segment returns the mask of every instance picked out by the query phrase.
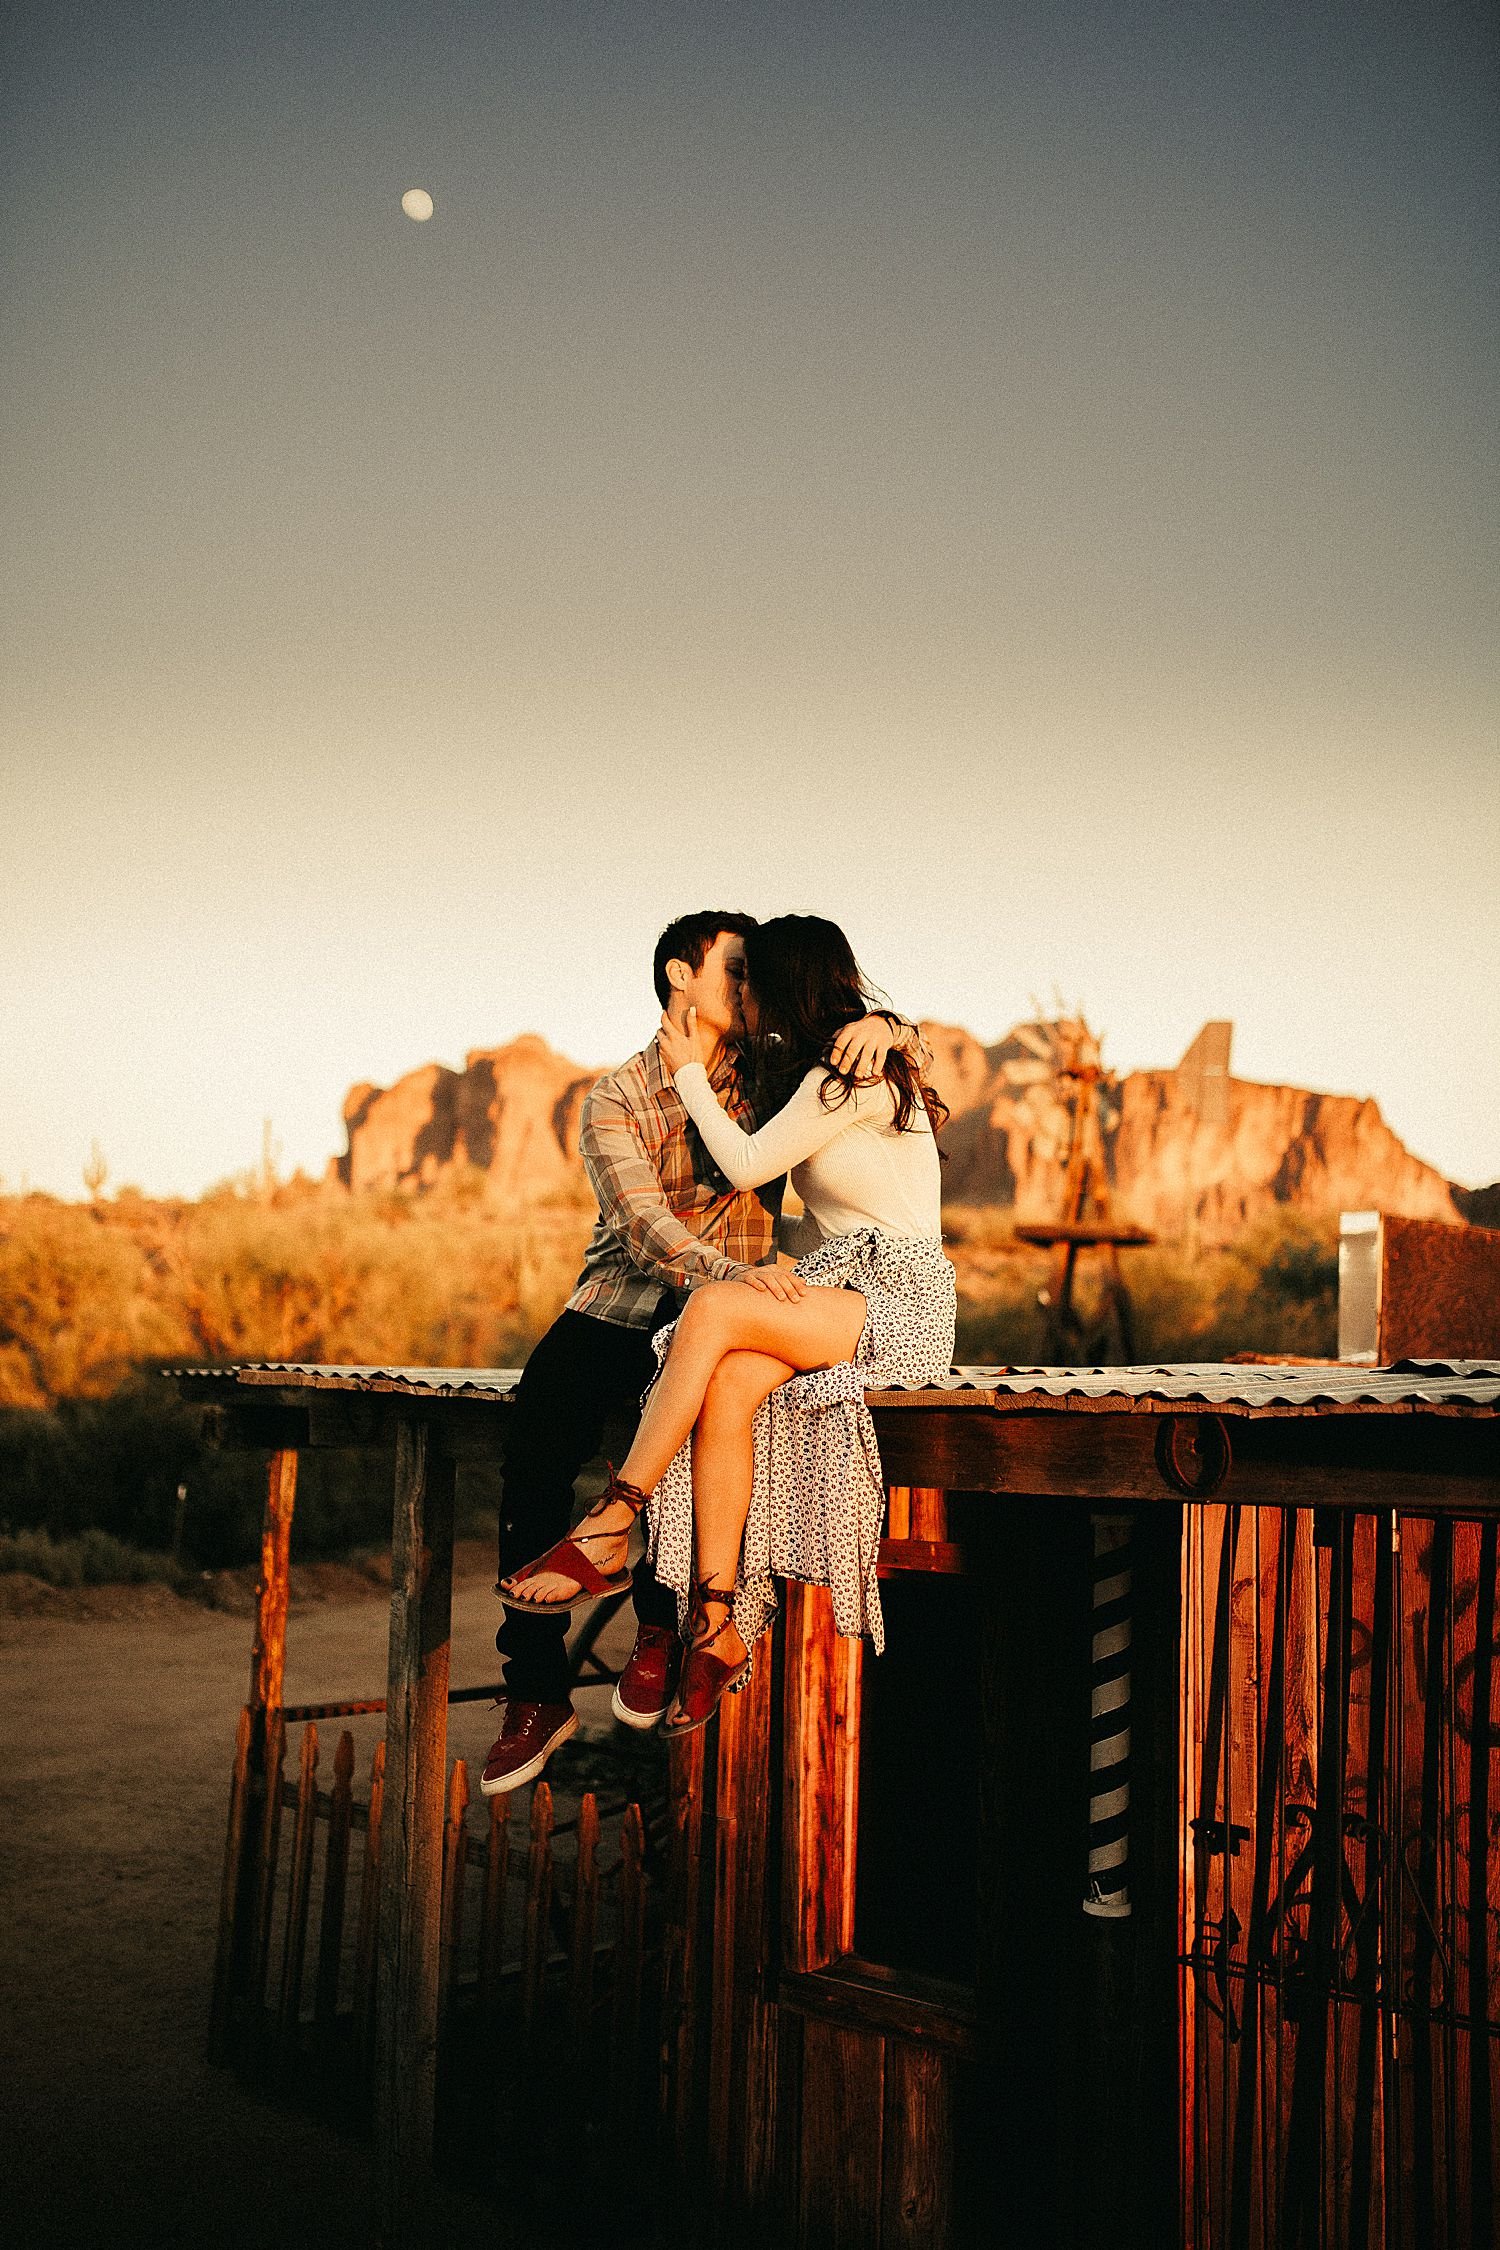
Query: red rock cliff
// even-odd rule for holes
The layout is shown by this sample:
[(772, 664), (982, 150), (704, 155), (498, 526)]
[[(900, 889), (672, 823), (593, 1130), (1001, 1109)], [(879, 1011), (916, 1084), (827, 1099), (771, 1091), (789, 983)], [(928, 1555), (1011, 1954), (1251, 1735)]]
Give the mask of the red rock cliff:
[[(1117, 1212), (1169, 1238), (1191, 1229), (1205, 1246), (1225, 1242), (1278, 1207), (1326, 1216), (1345, 1208), (1373, 1207), (1404, 1216), (1460, 1221), (1451, 1188), (1438, 1172), (1411, 1155), (1383, 1121), (1376, 1102), (1228, 1078), (1209, 1102), (1191, 1069), (1141, 1071), (1101, 1081), (1099, 1099)], [(579, 1188), (578, 1133), (582, 1101), (594, 1078), (531, 1033), (497, 1049), (471, 1052), (461, 1072), (430, 1064), (385, 1089), (357, 1086), (345, 1101), (348, 1150), (334, 1168), (347, 1185), (422, 1190), (454, 1166), (474, 1166), (498, 1201), (520, 1201)], [(1056, 1078), (1059, 1025), (1025, 1023), (988, 1048), (958, 1027), (923, 1025), (935, 1056), (934, 1081), (953, 1114), (944, 1134), (946, 1199), (1011, 1208), (1020, 1220), (1055, 1216), (1069, 1121)]]

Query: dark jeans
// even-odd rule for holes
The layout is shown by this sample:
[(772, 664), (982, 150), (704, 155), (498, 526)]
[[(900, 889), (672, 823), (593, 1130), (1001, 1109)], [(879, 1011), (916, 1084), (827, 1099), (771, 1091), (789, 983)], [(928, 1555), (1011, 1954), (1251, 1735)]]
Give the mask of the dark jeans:
[[(566, 1309), (536, 1345), (523, 1371), (510, 1414), (505, 1454), (503, 1502), (499, 1530), (499, 1575), (521, 1567), (569, 1531), (574, 1504), (574, 1480), (582, 1466), (597, 1453), (607, 1418), (620, 1413), (634, 1430), (639, 1418), (640, 1397), (656, 1370), (650, 1334)], [(495, 1641), (503, 1658), (506, 1692), (518, 1701), (562, 1701), (568, 1696), (570, 1677), (565, 1642), (568, 1621), (507, 1611)], [(633, 1597), (638, 1622), (677, 1629), (676, 1595), (660, 1586), (644, 1557), (635, 1567)], [(674, 1299), (666, 1294), (657, 1326), (675, 1317)]]

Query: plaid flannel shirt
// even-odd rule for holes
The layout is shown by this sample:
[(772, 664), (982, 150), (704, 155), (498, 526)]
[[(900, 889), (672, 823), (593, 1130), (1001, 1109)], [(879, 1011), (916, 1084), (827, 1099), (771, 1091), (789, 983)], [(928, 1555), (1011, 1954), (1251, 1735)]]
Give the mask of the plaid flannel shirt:
[[(775, 1226), (783, 1182), (770, 1183), (757, 1192), (735, 1191), (716, 1168), (663, 1068), (656, 1039), (645, 1049), (596, 1083), (585, 1101), (580, 1138), (581, 1153), (600, 1211), (568, 1308), (625, 1327), (651, 1328), (665, 1289), (681, 1298), (706, 1280), (729, 1279), (774, 1257)], [(731, 1117), (753, 1132), (756, 1117), (726, 1057), (710, 1079)]]

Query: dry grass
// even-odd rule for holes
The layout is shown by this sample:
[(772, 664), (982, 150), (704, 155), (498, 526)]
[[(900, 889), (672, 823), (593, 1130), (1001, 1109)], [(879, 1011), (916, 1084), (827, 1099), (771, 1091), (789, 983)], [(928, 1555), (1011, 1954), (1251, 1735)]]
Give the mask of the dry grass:
[(314, 1359), (360, 1363), (499, 1366), (520, 1360), (566, 1299), (587, 1236), (590, 1214), (576, 1203), (500, 1211), (462, 1177), (429, 1197), (350, 1194), (298, 1180), (260, 1195), (226, 1187), (195, 1203), (155, 1202), (130, 1194), (80, 1207), (39, 1195), (0, 1199), (0, 1405), (47, 1407), (62, 1399), (107, 1397), (141, 1366), (181, 1360)]

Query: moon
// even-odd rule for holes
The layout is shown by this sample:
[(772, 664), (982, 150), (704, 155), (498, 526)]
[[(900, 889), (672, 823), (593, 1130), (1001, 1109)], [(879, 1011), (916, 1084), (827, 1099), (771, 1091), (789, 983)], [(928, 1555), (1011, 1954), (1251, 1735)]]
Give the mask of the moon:
[(405, 191), (401, 198), (401, 208), (408, 218), (419, 223), (427, 221), (433, 216), (434, 208), (433, 198), (426, 190), (413, 187)]

